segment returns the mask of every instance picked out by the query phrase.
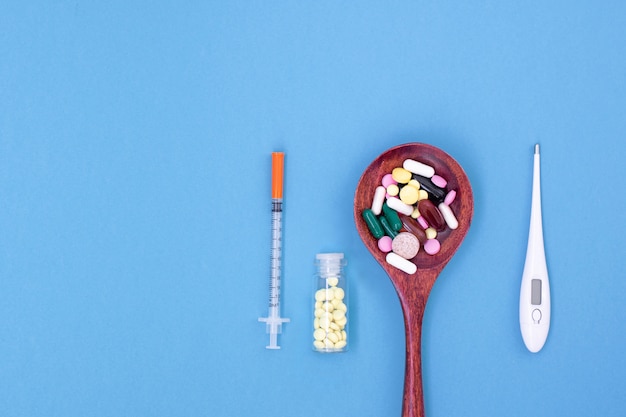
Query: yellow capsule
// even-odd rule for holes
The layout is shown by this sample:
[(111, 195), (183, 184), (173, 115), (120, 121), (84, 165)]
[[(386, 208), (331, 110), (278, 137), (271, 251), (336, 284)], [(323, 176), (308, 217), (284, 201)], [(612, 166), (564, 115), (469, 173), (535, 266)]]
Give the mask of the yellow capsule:
[(400, 190), (399, 194), (400, 200), (404, 203), (408, 205), (412, 205), (416, 203), (418, 201), (419, 191), (419, 190), (413, 187), (409, 186), (405, 186)]
[(434, 228), (430, 227), (425, 230), (425, 231), (427, 239), (432, 239), (436, 238), (437, 234), (437, 232)]
[(315, 339), (314, 343), (313, 343), (315, 348), (320, 349), (324, 349), (326, 347), (324, 343), (324, 342), (316, 340)]
[(395, 181), (399, 183), (404, 184), (408, 183), (411, 179), (412, 177), (412, 173), (405, 169), (401, 167), (397, 167), (392, 170), (392, 176)]
[(418, 201), (419, 201), (423, 200), (428, 199), (428, 194), (425, 190), (421, 189), (418, 192)]
[(344, 313), (347, 312), (347, 305), (342, 302), (339, 302), (339, 304), (335, 306), (335, 310), (340, 310), (344, 312)]
[(330, 277), (329, 279), (328, 277), (326, 281), (329, 286), (333, 287), (337, 286), (339, 281), (337, 277)]
[(416, 207), (411, 215), (412, 218), (417, 219), (421, 215), (419, 211)]
[(329, 328), (335, 331), (340, 330), (340, 329), (339, 325), (335, 324), (337, 323), (331, 322), (329, 326)]

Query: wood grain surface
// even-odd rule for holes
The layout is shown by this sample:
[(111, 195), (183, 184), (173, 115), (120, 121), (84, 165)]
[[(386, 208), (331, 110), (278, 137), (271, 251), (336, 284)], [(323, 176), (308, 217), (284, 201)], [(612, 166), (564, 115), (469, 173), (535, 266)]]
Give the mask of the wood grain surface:
[[(358, 183), (354, 199), (354, 217), (358, 233), (370, 252), (384, 269), (391, 280), (397, 292), (404, 316), (406, 340), (406, 357), (404, 390), (402, 412), (403, 417), (425, 417), (421, 363), (421, 338), (423, 317), (428, 297), (435, 281), (442, 270), (452, 257), (462, 242), (470, 226), (473, 214), (473, 194), (469, 180), (462, 168), (453, 158), (439, 148), (423, 143), (409, 143), (394, 147), (382, 153), (366, 168)], [(372, 236), (362, 217), (362, 211), (371, 206), (375, 188), (380, 184), (383, 176), (402, 164), (408, 157), (432, 166), (437, 174), (446, 179), (448, 190), (456, 190), (457, 194), (455, 201), (450, 206), (459, 221), (459, 227), (454, 230), (447, 229), (437, 236), (441, 243), (441, 251), (435, 255), (427, 255), (422, 248), (413, 260), (418, 268), (416, 274), (410, 275), (388, 264), (385, 260), (385, 254), (379, 250), (376, 239)]]

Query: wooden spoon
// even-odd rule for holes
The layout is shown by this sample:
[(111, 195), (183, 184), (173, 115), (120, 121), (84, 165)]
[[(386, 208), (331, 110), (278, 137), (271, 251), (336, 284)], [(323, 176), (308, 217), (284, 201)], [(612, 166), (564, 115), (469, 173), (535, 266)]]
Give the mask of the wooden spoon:
[[(358, 183), (354, 199), (354, 217), (358, 233), (370, 252), (381, 265), (391, 280), (399, 297), (404, 317), (406, 340), (406, 354), (405, 377), (402, 413), (403, 417), (425, 417), (421, 365), (421, 336), (423, 316), (429, 294), (437, 277), (459, 247), (469, 228), (473, 214), (473, 193), (467, 176), (459, 164), (445, 152), (431, 145), (420, 143), (409, 143), (389, 149), (376, 158), (363, 173)], [(413, 262), (417, 265), (417, 273), (410, 275), (388, 264), (385, 259), (385, 254), (377, 247), (377, 239), (372, 236), (362, 216), (363, 209), (370, 208), (376, 187), (381, 184), (382, 177), (397, 167), (401, 167), (404, 160), (409, 158), (432, 166), (437, 174), (447, 180), (447, 189), (456, 191), (457, 195), (450, 207), (455, 214), (460, 225), (454, 230), (447, 229), (439, 234), (437, 238), (441, 243), (441, 250), (436, 255), (427, 255), (422, 247)]]

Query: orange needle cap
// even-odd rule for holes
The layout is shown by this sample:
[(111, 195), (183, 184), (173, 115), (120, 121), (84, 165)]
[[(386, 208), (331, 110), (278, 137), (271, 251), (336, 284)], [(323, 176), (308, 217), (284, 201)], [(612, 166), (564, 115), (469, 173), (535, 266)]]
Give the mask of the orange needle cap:
[(272, 199), (283, 199), (283, 184), (284, 162), (284, 152), (272, 152)]

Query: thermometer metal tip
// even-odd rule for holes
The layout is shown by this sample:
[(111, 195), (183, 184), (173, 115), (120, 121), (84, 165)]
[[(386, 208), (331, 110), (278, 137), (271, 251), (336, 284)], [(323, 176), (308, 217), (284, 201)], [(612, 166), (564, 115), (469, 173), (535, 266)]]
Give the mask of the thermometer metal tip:
[(540, 164), (539, 143), (534, 148), (533, 180), (530, 223), (527, 249), (520, 292), (519, 313), (520, 328), (524, 342), (529, 351), (535, 353), (542, 349), (546, 341), (550, 326), (551, 309), (550, 302), (550, 289), (543, 240), (541, 203), (540, 180)]

